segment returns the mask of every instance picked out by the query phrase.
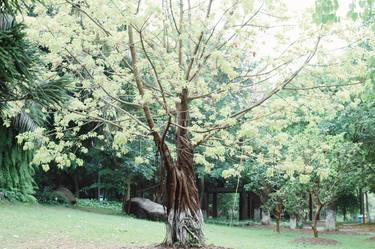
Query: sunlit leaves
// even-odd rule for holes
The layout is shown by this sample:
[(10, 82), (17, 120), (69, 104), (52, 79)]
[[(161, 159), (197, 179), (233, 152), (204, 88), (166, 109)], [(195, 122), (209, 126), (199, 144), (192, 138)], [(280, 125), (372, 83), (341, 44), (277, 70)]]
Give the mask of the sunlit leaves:
[(316, 0), (315, 3), (315, 12), (313, 16), (314, 20), (319, 24), (324, 24), (329, 23), (336, 22), (338, 21), (338, 17), (336, 16), (336, 12), (339, 6), (338, 4), (338, 0)]

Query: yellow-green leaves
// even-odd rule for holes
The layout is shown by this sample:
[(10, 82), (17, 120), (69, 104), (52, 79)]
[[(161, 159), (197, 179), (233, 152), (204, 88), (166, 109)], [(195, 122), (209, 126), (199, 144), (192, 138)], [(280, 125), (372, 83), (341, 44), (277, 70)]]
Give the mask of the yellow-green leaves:
[(242, 125), (241, 126), (239, 133), (240, 136), (245, 138), (249, 138), (253, 137), (257, 135), (259, 131), (258, 130), (255, 126), (254, 128), (254, 124), (250, 122), (249, 122)]
[(119, 151), (125, 154), (126, 154), (128, 150), (127, 151), (126, 145), (128, 141), (129, 137), (129, 134), (126, 133), (126, 131), (120, 131), (115, 133), (112, 146), (114, 149)]

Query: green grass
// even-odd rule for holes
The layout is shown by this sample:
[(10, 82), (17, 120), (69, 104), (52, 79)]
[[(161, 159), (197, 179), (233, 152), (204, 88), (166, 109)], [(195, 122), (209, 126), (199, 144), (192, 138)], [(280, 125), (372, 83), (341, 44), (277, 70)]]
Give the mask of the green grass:
[[(82, 248), (120, 248), (121, 246), (144, 245), (156, 244), (162, 241), (164, 236), (164, 223), (146, 221), (118, 215), (99, 214), (66, 207), (41, 205), (0, 203), (0, 248)], [(334, 246), (310, 246), (291, 243), (293, 239), (303, 236), (308, 237), (312, 235), (297, 232), (285, 231), (280, 234), (275, 233), (271, 229), (255, 227), (249, 228), (232, 227), (208, 224), (204, 228), (209, 244), (218, 245), (241, 249), (285, 249), (301, 248), (332, 249), (363, 249), (375, 249), (375, 242), (368, 240), (370, 235), (349, 235), (337, 234), (323, 235), (320, 237), (334, 239), (340, 242)]]

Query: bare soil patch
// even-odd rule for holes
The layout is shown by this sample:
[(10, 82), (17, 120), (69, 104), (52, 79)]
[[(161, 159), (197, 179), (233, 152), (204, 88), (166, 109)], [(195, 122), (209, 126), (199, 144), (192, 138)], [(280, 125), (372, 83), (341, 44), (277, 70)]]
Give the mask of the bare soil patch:
[[(184, 247), (168, 247), (157, 245), (152, 245), (154, 246), (137, 247), (124, 247), (120, 249), (184, 249)], [(229, 249), (231, 248), (227, 248), (218, 246), (210, 245), (206, 245), (208, 246), (202, 247), (197, 248), (199, 247), (189, 248), (190, 249)]]
[[(33, 238), (32, 240), (24, 241), (20, 241), (10, 248), (15, 249), (41, 249), (39, 248), (48, 249), (185, 249), (182, 247), (167, 247), (155, 244), (147, 246), (125, 246), (113, 244), (101, 244), (79, 241), (70, 238), (58, 237), (46, 237), (44, 238)], [(191, 249), (231, 249), (223, 247), (211, 245), (206, 245), (208, 246), (197, 248), (188, 248)]]
[(336, 240), (323, 238), (310, 238), (300, 237), (302, 238), (298, 238), (293, 241), (295, 243), (309, 244), (316, 245), (336, 245), (338, 242)]

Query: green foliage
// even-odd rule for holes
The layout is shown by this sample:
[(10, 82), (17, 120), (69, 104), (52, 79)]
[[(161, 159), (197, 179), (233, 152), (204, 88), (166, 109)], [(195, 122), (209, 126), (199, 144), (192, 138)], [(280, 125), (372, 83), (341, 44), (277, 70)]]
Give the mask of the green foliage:
[(14, 129), (5, 127), (1, 125), (0, 126), (0, 189), (5, 189), (5, 197), (11, 200), (27, 201), (32, 200), (36, 200), (31, 196), (35, 193), (34, 186), (34, 181), (33, 179), (34, 169), (29, 165), (32, 157), (32, 152), (28, 151), (23, 151), (21, 147), (15, 142), (15, 135), (18, 133)]
[(28, 1), (22, 0), (1, 0), (0, 3), (0, 11), (3, 10), (7, 10), (5, 11), (14, 13), (18, 11), (18, 12), (22, 12), (25, 8), (28, 9), (30, 4), (31, 3), (38, 2), (42, 2), (39, 0), (26, 0)]
[(364, 24), (369, 25), (374, 24), (375, 18), (374, 19), (375, 1), (373, 0), (354, 0), (349, 4), (349, 9), (348, 16), (352, 18), (354, 21), (360, 18), (364, 23)]
[(96, 199), (78, 199), (77, 206), (78, 208), (89, 211), (102, 213), (121, 214), (122, 214), (122, 203), (117, 201), (110, 201), (106, 200), (100, 201)]
[(63, 204), (66, 206), (71, 206), (71, 204), (67, 196), (63, 194), (60, 192), (56, 192), (52, 187), (48, 186), (45, 186), (42, 191), (37, 191), (36, 195), (36, 199), (37, 199), (39, 203), (52, 204)]
[(220, 218), (207, 218), (209, 219), (205, 220), (205, 223), (209, 224), (222, 225), (226, 226), (243, 227), (255, 225), (259, 225), (260, 223), (256, 221), (250, 220), (243, 220), (243, 221), (236, 219), (238, 220), (227, 220), (229, 219), (218, 217)]
[(20, 81), (29, 82), (32, 78), (32, 71), (29, 70), (35, 64), (35, 57), (31, 55), (36, 51), (31, 45), (25, 38), (26, 34), (24, 31), (25, 27), (23, 24), (16, 24), (8, 30), (0, 30), (0, 78), (1, 82), (13, 82)]
[[(22, 23), (11, 26), (8, 30), (0, 30), (0, 110), (3, 111), (10, 102), (20, 100), (32, 100), (46, 107), (60, 105), (63, 101), (67, 99), (68, 94), (67, 90), (69, 82), (66, 78), (49, 79), (48, 81), (42, 81), (38, 79), (37, 70), (36, 66), (41, 63), (38, 59), (39, 53), (36, 46), (26, 39), (25, 26)], [(0, 11), (0, 16), (4, 15)]]
[(33, 195), (25, 195), (22, 193), (18, 191), (13, 191), (6, 189), (0, 188), (0, 192), (1, 196), (0, 197), (0, 201), (3, 199), (5, 199), (11, 202), (34, 202), (38, 201), (36, 199)]
[[(356, 214), (359, 206), (358, 199), (358, 197), (351, 192), (345, 192), (340, 194), (337, 200), (337, 207), (338, 209), (344, 217), (343, 217), (345, 222), (348, 214)], [(354, 189), (350, 190), (353, 191), (353, 190)]]
[(340, 19), (336, 16), (336, 12), (339, 6), (337, 0), (316, 0), (315, 5), (315, 11), (313, 15), (313, 18), (316, 23), (320, 24), (324, 24), (336, 22)]

